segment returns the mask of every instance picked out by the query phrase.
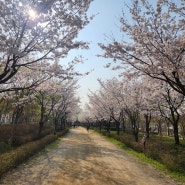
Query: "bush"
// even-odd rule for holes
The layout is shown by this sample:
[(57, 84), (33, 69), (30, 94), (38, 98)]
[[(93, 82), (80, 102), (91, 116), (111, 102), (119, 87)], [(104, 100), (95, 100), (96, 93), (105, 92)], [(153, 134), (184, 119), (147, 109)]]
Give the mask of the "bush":
[(0, 154), (1, 154), (8, 151), (12, 150), (12, 149), (11, 145), (8, 144), (4, 142), (0, 142)]
[(183, 153), (181, 154), (172, 155), (171, 153), (161, 153), (161, 160), (163, 164), (165, 164), (167, 168), (173, 171), (181, 172), (185, 173), (185, 165), (184, 167), (185, 161), (185, 157)]
[[(0, 125), (0, 142), (3, 142), (11, 145), (14, 147), (16, 147), (31, 141), (37, 140), (38, 138), (38, 136), (39, 124), (35, 123), (33, 124), (13, 124), (8, 124)], [(45, 123), (43, 127), (43, 129), (41, 133), (41, 137), (45, 137), (47, 135), (52, 133), (53, 132), (53, 128), (52, 125)]]
[(47, 145), (54, 141), (60, 136), (63, 135), (68, 132), (68, 130), (64, 130), (64, 131), (59, 133), (59, 135), (58, 134), (54, 135), (52, 134), (48, 135), (41, 139), (36, 141), (33, 141), (21, 146), (16, 149), (6, 153), (0, 155), (0, 177), (6, 172), (11, 169), (22, 163), (30, 157), (41, 150)]

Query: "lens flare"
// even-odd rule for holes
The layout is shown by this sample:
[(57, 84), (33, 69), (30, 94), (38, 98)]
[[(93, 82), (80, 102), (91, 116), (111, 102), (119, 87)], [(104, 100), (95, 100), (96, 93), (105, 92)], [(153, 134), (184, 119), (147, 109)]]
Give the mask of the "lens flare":
[(28, 13), (30, 17), (34, 19), (36, 17), (36, 13), (33, 9), (29, 9)]

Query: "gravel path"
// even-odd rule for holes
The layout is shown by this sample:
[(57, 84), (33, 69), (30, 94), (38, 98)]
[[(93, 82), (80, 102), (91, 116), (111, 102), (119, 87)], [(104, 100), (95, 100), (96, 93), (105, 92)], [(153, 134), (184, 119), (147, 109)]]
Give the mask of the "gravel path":
[(59, 142), (54, 148), (50, 149), (46, 152), (42, 152), (31, 159), (25, 164), (21, 165), (17, 168), (6, 175), (3, 179), (1, 185), (9, 184), (14, 185), (177, 185), (177, 183), (161, 172), (155, 170), (149, 165), (141, 162), (136, 158), (125, 152), (116, 145), (108, 141), (101, 136), (92, 132), (88, 133), (84, 128), (78, 127), (80, 128), (73, 129), (62, 139)]

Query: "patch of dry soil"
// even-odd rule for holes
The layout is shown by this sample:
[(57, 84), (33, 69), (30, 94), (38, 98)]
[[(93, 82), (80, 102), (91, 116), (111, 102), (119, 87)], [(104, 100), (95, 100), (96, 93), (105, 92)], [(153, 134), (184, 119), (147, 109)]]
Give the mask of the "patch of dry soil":
[(50, 149), (46, 152), (43, 152), (29, 160), (27, 164), (22, 165), (7, 174), (3, 179), (1, 185), (9, 184), (14, 185), (177, 185), (175, 181), (164, 174), (154, 169), (149, 165), (140, 161), (136, 158), (125, 152), (116, 145), (108, 141), (101, 136), (92, 132), (88, 133), (84, 128), (79, 127), (71, 130), (57, 145), (55, 148)]

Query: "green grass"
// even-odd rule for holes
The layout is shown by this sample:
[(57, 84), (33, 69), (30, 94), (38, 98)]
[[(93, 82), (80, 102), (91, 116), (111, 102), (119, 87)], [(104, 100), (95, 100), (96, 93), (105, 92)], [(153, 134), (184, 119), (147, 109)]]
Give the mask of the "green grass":
[(50, 144), (45, 147), (43, 151), (46, 152), (55, 148), (58, 144), (64, 137), (65, 136), (60, 136), (59, 138)]
[(48, 152), (50, 150), (54, 149), (57, 145), (59, 142), (58, 138), (57, 140), (48, 145), (44, 148), (42, 152)]

